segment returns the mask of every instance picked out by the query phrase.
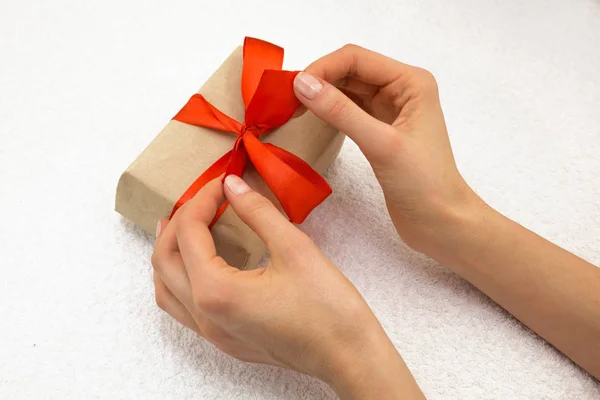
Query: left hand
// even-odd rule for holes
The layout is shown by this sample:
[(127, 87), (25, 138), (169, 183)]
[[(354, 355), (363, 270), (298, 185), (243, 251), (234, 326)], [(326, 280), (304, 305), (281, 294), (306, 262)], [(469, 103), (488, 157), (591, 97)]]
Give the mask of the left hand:
[[(155, 274), (156, 301), (160, 307), (181, 323), (207, 339), (224, 352), (241, 360), (285, 367), (317, 377), (331, 384), (338, 394), (368, 392), (375, 396), (378, 391), (374, 384), (383, 389), (400, 382), (398, 370), (404, 370), (404, 387), (420, 393), (397, 351), (361, 295), (343, 274), (316, 247), (313, 242), (282, 215), (270, 201), (251, 189), (239, 177), (229, 176), (223, 186), (218, 178), (204, 187), (178, 211), (171, 221), (161, 220), (158, 227), (159, 233), (152, 258)], [(238, 216), (266, 242), (272, 260), (265, 268), (243, 271), (230, 266), (217, 254), (208, 225), (225, 196)]]

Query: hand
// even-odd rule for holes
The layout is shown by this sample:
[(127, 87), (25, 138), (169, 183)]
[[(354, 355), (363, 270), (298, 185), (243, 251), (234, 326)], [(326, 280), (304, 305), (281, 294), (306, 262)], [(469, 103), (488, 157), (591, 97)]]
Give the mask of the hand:
[(600, 269), (531, 232), (487, 206), (467, 185), (458, 171), (452, 154), (435, 80), (427, 71), (407, 65), (359, 47), (349, 45), (320, 59), (296, 77), (294, 84), (297, 97), (311, 111), (345, 133), (356, 142), (371, 164), (384, 192), (389, 212), (397, 231), (408, 245), (435, 259), (466, 279), (594, 376), (600, 379), (600, 296)]
[(428, 71), (410, 66), (354, 45), (348, 45), (312, 63), (304, 73), (300, 73), (295, 80), (295, 89), (298, 99), (312, 112), (349, 136), (360, 148), (372, 166), (383, 189), (389, 213), (398, 232), (408, 245), (431, 256), (435, 249), (431, 244), (435, 241), (434, 235), (439, 225), (447, 222), (453, 216), (472, 204), (480, 204), (478, 198), (465, 182), (458, 171), (452, 152), (438, 95), (438, 91), (435, 79)]
[[(393, 398), (397, 395), (407, 394), (421, 395), (418, 387), (376, 318), (356, 289), (340, 271), (320, 253), (311, 240), (286, 219), (267, 199), (252, 190), (237, 176), (228, 176), (223, 187), (218, 179), (208, 184), (178, 211), (171, 221), (159, 221), (156, 243), (152, 261), (155, 271), (156, 300), (159, 306), (181, 323), (211, 342), (224, 352), (241, 360), (285, 367), (326, 380), (343, 398)], [(264, 269), (241, 271), (228, 265), (218, 256), (208, 226), (219, 206), (226, 198), (238, 216), (266, 242), (272, 259)]]

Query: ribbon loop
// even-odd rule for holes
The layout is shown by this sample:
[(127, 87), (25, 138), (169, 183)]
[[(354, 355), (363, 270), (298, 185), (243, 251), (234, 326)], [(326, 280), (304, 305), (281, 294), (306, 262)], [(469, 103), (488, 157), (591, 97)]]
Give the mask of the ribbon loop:
[(262, 40), (254, 38), (246, 37), (244, 41), (243, 50), (242, 89), (241, 90), (246, 111), (250, 103), (256, 92), (265, 70), (273, 70), (280, 71), (283, 64), (284, 52), (283, 48)]
[[(250, 161), (280, 202), (285, 212), (292, 222), (301, 223), (315, 207), (331, 194), (331, 189), (325, 180), (303, 160), (287, 151), (271, 144), (264, 144), (257, 138), (286, 123), (293, 115), (299, 104), (293, 92), (293, 81), (298, 72), (282, 71), (283, 49), (270, 43), (257, 39), (247, 37), (244, 42), (244, 48), (241, 90), (246, 112), (243, 124), (234, 120), (213, 106), (200, 94), (194, 94), (173, 119), (188, 124), (238, 134), (232, 149), (213, 164), (188, 188), (174, 206), (171, 216), (187, 201), (193, 197), (205, 184), (223, 174), (242, 176)], [(218, 211), (210, 226), (217, 221), (228, 205), (224, 204)]]

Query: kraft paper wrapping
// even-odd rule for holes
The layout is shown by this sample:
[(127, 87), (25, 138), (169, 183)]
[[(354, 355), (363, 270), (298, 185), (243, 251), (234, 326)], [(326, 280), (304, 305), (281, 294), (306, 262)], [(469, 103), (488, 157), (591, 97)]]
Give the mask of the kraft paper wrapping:
[[(166, 126), (122, 175), (118, 183), (115, 210), (150, 234), (154, 235), (157, 221), (161, 218), (168, 217), (175, 203), (194, 180), (219, 158), (231, 149), (235, 140), (235, 135), (194, 126), (171, 120)], [(291, 120), (281, 127), (261, 137), (262, 141), (272, 143), (287, 150), (306, 161), (318, 172), (322, 174), (339, 153), (344, 139), (343, 135), (310, 112), (306, 112), (303, 116)], [(239, 268), (254, 268), (266, 251), (265, 244), (237, 216), (229, 206), (211, 230), (218, 254), (230, 264)], [(199, 91), (207, 100), (224, 113), (239, 121), (244, 121), (244, 108), (241, 94), (242, 48), (238, 47), (209, 79)], [(243, 177), (250, 186), (267, 197), (279, 207), (279, 202), (250, 164)]]

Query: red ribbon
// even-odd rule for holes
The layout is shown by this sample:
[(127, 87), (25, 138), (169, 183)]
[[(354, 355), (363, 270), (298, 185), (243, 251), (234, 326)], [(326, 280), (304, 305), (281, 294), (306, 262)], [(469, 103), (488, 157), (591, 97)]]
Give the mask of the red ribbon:
[[(282, 71), (283, 49), (270, 43), (257, 39), (246, 37), (244, 42), (241, 92), (245, 107), (245, 122), (241, 123), (229, 117), (213, 106), (200, 94), (193, 95), (187, 103), (173, 119), (185, 123), (231, 133), (238, 135), (232, 150), (225, 154), (196, 179), (175, 204), (170, 217), (206, 184), (224, 173), (242, 176), (249, 160), (278, 199), (290, 220), (295, 223), (302, 223), (309, 213), (333, 192), (327, 182), (302, 159), (281, 148), (271, 144), (261, 142), (258, 138), (271, 130), (284, 124), (291, 118), (299, 104), (293, 92), (293, 81), (298, 72)], [(218, 210), (211, 226), (218, 220), (227, 207), (227, 202)]]

